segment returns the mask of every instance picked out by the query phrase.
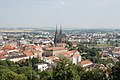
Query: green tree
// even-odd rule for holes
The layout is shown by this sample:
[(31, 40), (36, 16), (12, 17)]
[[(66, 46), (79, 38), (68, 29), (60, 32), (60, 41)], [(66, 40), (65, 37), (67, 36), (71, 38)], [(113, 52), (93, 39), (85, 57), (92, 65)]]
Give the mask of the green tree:
[(83, 52), (87, 52), (88, 51), (88, 47), (83, 45), (84, 44), (80, 44), (80, 42), (77, 46), (78, 48), (78, 50), (81, 54)]
[(119, 62), (117, 63), (116, 64), (113, 68), (112, 66), (112, 70), (110, 74), (110, 80), (120, 80), (120, 63)]
[(0, 60), (0, 65), (8, 67), (9, 66), (5, 60), (4, 61)]
[(28, 79), (24, 76), (26, 75), (21, 74), (17, 74), (14, 72), (8, 69), (0, 69), (0, 80), (26, 80)]
[(75, 65), (71, 64), (72, 63), (65, 61), (67, 60), (61, 60), (63, 61), (57, 64), (57, 65), (53, 70), (53, 74), (54, 80), (79, 80), (80, 78), (75, 68)]
[(46, 71), (42, 71), (40, 74), (39, 72), (40, 80), (53, 80), (53, 76), (52, 72), (54, 71), (50, 70), (44, 70)]
[(72, 44), (72, 42), (68, 42), (70, 41), (66, 42), (67, 45), (66, 46), (67, 49), (70, 50), (76, 50), (77, 48), (78, 47), (74, 47)]
[(39, 62), (39, 59), (38, 58), (34, 58), (34, 56), (31, 60), (32, 66), (35, 66), (33, 65)]
[(106, 80), (106, 76), (103, 70), (99, 69), (95, 69), (91, 71), (86, 71), (82, 74), (81, 79), (82, 80)]
[(77, 72), (80, 78), (81, 78), (81, 77), (85, 71), (85, 69), (79, 65), (74, 66), (77, 67), (73, 69), (76, 69)]
[(37, 76), (37, 72), (31, 69), (33, 68), (31, 67), (24, 66), (19, 68), (18, 69), (16, 73), (20, 74), (24, 74), (27, 78), (29, 80), (33, 80), (39, 78)]

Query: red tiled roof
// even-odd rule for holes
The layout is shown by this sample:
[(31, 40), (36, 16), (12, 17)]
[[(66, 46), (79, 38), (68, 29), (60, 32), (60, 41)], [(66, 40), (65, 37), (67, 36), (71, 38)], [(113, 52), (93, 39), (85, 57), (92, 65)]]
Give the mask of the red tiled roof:
[(28, 56), (33, 56), (32, 50), (28, 50), (24, 51), (24, 54)]
[(12, 50), (17, 49), (15, 47), (8, 45), (6, 45), (1, 48), (4, 50)]
[(60, 52), (62, 53), (58, 53), (58, 54), (68, 58), (72, 57), (70, 56), (72, 55), (68, 52)]
[(60, 47), (53, 47), (51, 48), (45, 48), (45, 50), (55, 50), (53, 51), (58, 50), (66, 50), (66, 48)]
[(71, 50), (70, 52), (74, 53), (79, 51), (75, 50)]
[(79, 57), (81, 55), (77, 54), (73, 54), (78, 50), (71, 50), (73, 51), (63, 52), (57, 53), (55, 54), (59, 54), (65, 57), (70, 57), (68, 58), (73, 57)]
[(47, 60), (53, 60), (58, 59), (60, 58), (53, 56), (49, 56), (51, 57), (46, 57)]
[(0, 54), (0, 59), (2, 59), (6, 57), (2, 55), (1, 56)]
[(84, 60), (80, 62), (77, 64), (86, 65), (84, 64), (94, 63), (92, 61), (88, 60)]
[(31, 51), (34, 53), (37, 53), (42, 51), (36, 50)]
[(1, 53), (0, 51), (0, 55), (4, 55), (8, 53), (3, 51)]

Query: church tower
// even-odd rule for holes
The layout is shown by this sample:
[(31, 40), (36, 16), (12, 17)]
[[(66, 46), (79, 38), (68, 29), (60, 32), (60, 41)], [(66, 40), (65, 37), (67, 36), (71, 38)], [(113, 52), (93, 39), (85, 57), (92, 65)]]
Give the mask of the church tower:
[(66, 43), (64, 42), (68, 41), (68, 37), (64, 34), (62, 32), (62, 26), (60, 24), (60, 31), (58, 33), (57, 29), (57, 25), (56, 24), (56, 28), (54, 40), (55, 47), (57, 43)]
[(56, 46), (57, 42), (57, 37), (58, 33), (57, 29), (57, 25), (56, 23), (56, 28), (54, 40), (54, 43)]
[(60, 30), (59, 35), (62, 35), (62, 27), (60, 23)]

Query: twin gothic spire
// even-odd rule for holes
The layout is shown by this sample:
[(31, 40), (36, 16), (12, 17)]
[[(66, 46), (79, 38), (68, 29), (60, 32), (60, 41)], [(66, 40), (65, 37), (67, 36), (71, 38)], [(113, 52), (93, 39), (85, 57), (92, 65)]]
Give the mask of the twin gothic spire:
[(58, 34), (57, 25), (56, 23), (56, 29), (55, 33), (54, 44), (58, 43), (58, 37), (62, 35), (62, 25), (60, 23), (60, 30)]
[[(61, 36), (62, 32), (62, 25), (60, 23), (60, 29), (59, 33)], [(58, 34), (57, 27), (57, 23), (56, 25), (56, 29), (55, 34)]]

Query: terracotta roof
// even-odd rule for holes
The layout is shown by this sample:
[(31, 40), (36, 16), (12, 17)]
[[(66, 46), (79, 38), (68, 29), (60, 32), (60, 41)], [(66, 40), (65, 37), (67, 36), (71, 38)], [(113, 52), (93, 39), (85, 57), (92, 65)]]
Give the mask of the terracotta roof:
[(35, 46), (35, 48), (41, 49), (41, 47), (39, 46)]
[(120, 54), (120, 52), (113, 52), (113, 54)]
[(69, 52), (65, 52), (57, 53), (65, 57), (71, 58), (72, 57), (79, 57), (80, 55), (79, 54), (75, 54), (68, 51)]
[(42, 47), (40, 46), (35, 46), (34, 50), (35, 49), (41, 51), (42, 51)]
[(1, 53), (0, 51), (0, 55), (4, 55), (8, 53), (3, 51)]
[(66, 52), (55, 53), (61, 55), (65, 57), (71, 58), (72, 57), (79, 57), (81, 55), (79, 54), (73, 54), (78, 51), (77, 50), (74, 50)]
[(57, 52), (54, 54), (59, 54), (64, 55), (69, 53), (67, 52)]
[(6, 45), (1, 48), (4, 50), (12, 50), (17, 49), (15, 47), (8, 45)]
[(71, 56), (71, 55), (67, 53), (63, 53), (65, 54), (61, 54), (65, 57), (70, 58)]
[(31, 51), (34, 53), (37, 53), (42, 51), (36, 50)]
[(0, 59), (2, 59), (6, 57), (2, 55), (1, 56), (0, 54)]
[(71, 50), (70, 52), (74, 53), (79, 51), (75, 50)]
[(28, 56), (33, 56), (32, 50), (28, 50), (24, 51), (24, 54)]
[(51, 48), (45, 48), (45, 50), (54, 50), (52, 51), (61, 50), (66, 50), (66, 48), (62, 47), (53, 47)]
[(47, 60), (51, 60), (60, 59), (58, 57), (54, 56), (49, 56), (51, 57), (46, 57)]
[(80, 62), (77, 64), (86, 65), (84, 64), (94, 63), (92, 61), (88, 60), (84, 60)]

